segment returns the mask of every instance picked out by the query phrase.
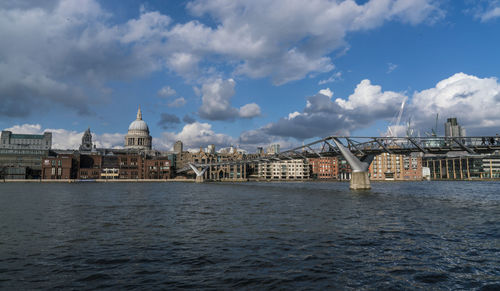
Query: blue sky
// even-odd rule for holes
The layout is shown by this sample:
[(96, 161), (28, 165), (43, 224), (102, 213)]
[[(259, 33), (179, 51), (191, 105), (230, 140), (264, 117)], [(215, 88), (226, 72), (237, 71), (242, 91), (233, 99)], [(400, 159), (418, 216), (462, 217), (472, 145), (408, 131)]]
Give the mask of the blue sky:
[(48, 130), (54, 132), (54, 146), (62, 148), (76, 148), (85, 129), (90, 126), (98, 146), (114, 147), (121, 146), (129, 124), (134, 119), (139, 105), (149, 126), (155, 148), (168, 150), (178, 138), (192, 149), (213, 143), (220, 147), (234, 144), (253, 152), (256, 147), (278, 142), (284, 148), (312, 139), (337, 133), (376, 136), (383, 134), (405, 100), (402, 124), (411, 119), (415, 134), (423, 135), (434, 126), (436, 113), (440, 116), (438, 130), (441, 134), (446, 117), (456, 116), (470, 135), (499, 133), (500, 85), (497, 79), (500, 74), (500, 1), (398, 0), (342, 1), (245, 1), (241, 0), (183, 1), (3, 1), (0, 5), (0, 115), (0, 127), (18, 132), (36, 133)]

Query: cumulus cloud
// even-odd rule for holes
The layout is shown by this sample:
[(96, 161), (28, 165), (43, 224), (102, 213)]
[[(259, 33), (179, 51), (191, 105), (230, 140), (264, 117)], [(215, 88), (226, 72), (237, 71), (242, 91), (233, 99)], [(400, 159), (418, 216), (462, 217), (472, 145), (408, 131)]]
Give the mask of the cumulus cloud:
[(168, 107), (178, 108), (184, 106), (187, 102), (184, 97), (181, 97), (177, 98), (168, 104)]
[(259, 106), (254, 103), (246, 104), (239, 109), (232, 107), (230, 100), (235, 93), (234, 87), (236, 83), (233, 79), (221, 80), (223, 79), (217, 79), (215, 81), (203, 84), (201, 89), (202, 99), (202, 104), (198, 111), (199, 116), (205, 119), (212, 120), (230, 120), (238, 117), (245, 118), (252, 118), (261, 114)]
[(161, 113), (160, 117), (161, 117), (157, 124), (163, 128), (163, 129), (167, 129), (176, 126), (176, 125), (181, 123), (180, 119), (175, 115), (173, 114), (165, 113)]
[[(272, 1), (222, 0), (214, 1), (198, 0), (187, 3), (187, 8), (196, 19), (183, 23), (176, 23), (167, 15), (141, 8), (139, 16), (122, 23), (113, 24), (112, 12), (104, 10), (96, 0), (75, 1), (71, 0), (28, 2), (24, 1), (3, 1), (0, 5), (0, 60), (0, 93), (2, 104), (0, 114), (8, 116), (27, 116), (36, 108), (52, 108), (54, 104), (66, 107), (80, 114), (91, 114), (90, 105), (109, 100), (109, 90), (105, 87), (109, 81), (121, 80), (161, 70), (174, 72), (191, 82), (204, 83), (220, 75), (216, 68), (222, 65), (237, 74), (255, 78), (268, 77), (277, 85), (304, 78), (307, 74), (329, 72), (335, 68), (328, 54), (346, 47), (345, 35), (354, 31), (373, 29), (388, 21), (397, 21), (413, 25), (437, 20), (444, 15), (435, 0), (372, 0), (359, 4), (352, 0), (341, 1), (319, 0), (313, 2), (280, 0)], [(226, 95), (221, 95), (222, 105), (217, 105), (207, 100), (208, 109), (200, 109), (200, 115), (209, 120), (229, 119), (244, 116), (248, 110), (241, 111), (228, 105)], [(256, 106), (244, 107), (257, 114)]]
[(261, 114), (261, 110), (259, 106), (255, 103), (250, 103), (240, 107), (239, 112), (239, 116), (243, 118), (251, 118), (262, 115)]
[(168, 97), (172, 96), (176, 94), (176, 91), (172, 88), (169, 86), (164, 86), (164, 87), (160, 89), (157, 93), (158, 96), (163, 97)]
[(197, 50), (204, 47), (206, 51), (230, 57), (242, 63), (236, 68), (236, 73), (256, 78), (269, 77), (278, 85), (305, 77), (309, 73), (331, 71), (334, 67), (327, 54), (346, 46), (344, 38), (348, 32), (372, 29), (381, 25), (386, 21), (398, 21), (415, 25), (424, 21), (431, 23), (444, 16), (436, 1), (430, 0), (389, 0), (385, 1), (373, 0), (358, 4), (353, 0), (341, 1), (320, 0), (312, 2), (279, 0), (270, 2), (266, 1), (225, 0), (213, 1), (199, 0), (188, 3), (188, 7), (195, 16), (209, 15), (217, 25), (215, 29), (196, 22), (191, 22), (178, 27), (177, 31), (189, 30), (199, 37), (195, 42), (191, 36), (188, 40), (180, 38), (193, 46)]
[(500, 85), (496, 78), (481, 78), (463, 73), (458, 73), (437, 83), (435, 87), (414, 93), (408, 109), (417, 128), (426, 129), (434, 127), (435, 117), (438, 112), (440, 117), (457, 117), (460, 124), (467, 128), (468, 134), (493, 134), (497, 133), (500, 120)]
[[(346, 99), (340, 98), (332, 99), (332, 92), (324, 89), (317, 94), (307, 98), (305, 107), (301, 112), (297, 111), (289, 114), (256, 130), (244, 132), (240, 135), (241, 142), (265, 142), (274, 137), (293, 138), (301, 140), (309, 138), (322, 137), (334, 134), (344, 135), (356, 130), (363, 129), (379, 121), (389, 122), (399, 111), (402, 103), (406, 101), (407, 105), (404, 110), (403, 120), (411, 119), (413, 128), (423, 133), (434, 127), (436, 113), (443, 118), (438, 125), (441, 132), (445, 117), (457, 117), (460, 124), (466, 128), (468, 133), (478, 135), (484, 134), (493, 135), (497, 133), (497, 129), (500, 122), (500, 84), (496, 78), (482, 78), (462, 73), (458, 73), (437, 83), (434, 88), (414, 92), (410, 98), (403, 92), (383, 91), (381, 86), (371, 84), (370, 80), (362, 80), (356, 87), (353, 93)], [(401, 134), (405, 134), (404, 128), (400, 126), (397, 130)]]
[(197, 150), (201, 147), (205, 147), (209, 144), (214, 144), (218, 147), (226, 147), (234, 143), (234, 139), (229, 135), (213, 132), (212, 125), (207, 123), (193, 122), (185, 125), (181, 131), (177, 133), (173, 132), (164, 132), (160, 138), (154, 139), (155, 147), (163, 149), (173, 149), (173, 145), (177, 140), (181, 140), (183, 143), (185, 148), (189, 150)]
[(320, 90), (317, 94), (307, 98), (305, 107), (302, 112), (296, 111), (291, 113), (275, 122), (270, 123), (255, 131), (243, 133), (240, 137), (243, 140), (258, 137), (264, 141), (265, 136), (277, 136), (285, 138), (291, 137), (301, 140), (309, 138), (318, 137), (334, 134), (348, 134), (350, 131), (368, 126), (377, 120), (384, 120), (392, 117), (399, 107), (401, 103), (406, 97), (404, 94), (390, 91), (382, 91), (381, 87), (376, 85), (372, 85), (369, 80), (363, 80), (357, 86), (352, 94), (346, 99), (338, 98), (332, 99), (333, 93), (329, 88)]
[(63, 0), (44, 5), (24, 5), (22, 0), (18, 6), (8, 5), (0, 8), (0, 37), (2, 41), (0, 48), (0, 93), (2, 103), (0, 114), (10, 116), (28, 116), (35, 107), (49, 109), (56, 105), (60, 105), (75, 111), (80, 114), (91, 114), (89, 104), (97, 104), (107, 100), (109, 92), (105, 86), (106, 81), (126, 78), (150, 72), (158, 68), (157, 62), (148, 55), (144, 55), (141, 45), (137, 43), (125, 46), (120, 42), (133, 32), (134, 27), (139, 23), (111, 26), (107, 24), (110, 14), (102, 9), (95, 0), (74, 1)]
[[(79, 132), (73, 130), (44, 128), (39, 124), (22, 124), (21, 125), (17, 125), (4, 129), (14, 132), (12, 133), (29, 134), (42, 134), (45, 132), (52, 132), (52, 149), (77, 149), (79, 148), (84, 131)], [(118, 133), (110, 133), (98, 134), (92, 133), (93, 141), (94, 145), (99, 148), (122, 148), (124, 141), (124, 134)]]

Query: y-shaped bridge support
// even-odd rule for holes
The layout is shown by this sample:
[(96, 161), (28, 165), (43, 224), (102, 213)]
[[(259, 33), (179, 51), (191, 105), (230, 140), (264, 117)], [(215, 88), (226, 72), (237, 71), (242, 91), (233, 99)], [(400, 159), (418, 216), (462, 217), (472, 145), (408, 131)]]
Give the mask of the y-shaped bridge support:
[(366, 155), (359, 159), (336, 138), (332, 138), (334, 142), (340, 151), (351, 167), (352, 170), (352, 174), (350, 182), (350, 189), (355, 190), (367, 190), (371, 189), (368, 171), (370, 165), (375, 155)]
[(204, 182), (204, 174), (208, 168), (209, 167), (202, 168), (200, 171), (194, 164), (190, 163), (189, 164), (188, 164), (193, 171), (194, 171), (196, 175), (196, 179), (195, 181), (196, 183), (200, 183)]

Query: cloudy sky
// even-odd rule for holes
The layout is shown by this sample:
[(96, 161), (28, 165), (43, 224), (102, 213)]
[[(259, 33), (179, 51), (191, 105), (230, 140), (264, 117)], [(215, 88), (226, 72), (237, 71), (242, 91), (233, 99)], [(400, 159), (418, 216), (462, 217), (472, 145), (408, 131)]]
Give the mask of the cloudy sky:
[(140, 105), (157, 149), (170, 149), (176, 140), (181, 139), (189, 149), (213, 143), (220, 147), (234, 145), (253, 151), (258, 146), (279, 142), (283, 148), (332, 134), (379, 136), (385, 132), (405, 101), (402, 124), (410, 120), (415, 133), (423, 135), (435, 126), (435, 117), (439, 113), (438, 134), (442, 134), (446, 117), (457, 117), (469, 135), (500, 133), (500, 0), (273, 0), (116, 1), (80, 0), (56, 0), (52, 1), (2, 0), (0, 6), (0, 128), (20, 133), (54, 132), (54, 147), (77, 148), (85, 128), (90, 127), (98, 146), (113, 147), (121, 146), (129, 124), (134, 120)]

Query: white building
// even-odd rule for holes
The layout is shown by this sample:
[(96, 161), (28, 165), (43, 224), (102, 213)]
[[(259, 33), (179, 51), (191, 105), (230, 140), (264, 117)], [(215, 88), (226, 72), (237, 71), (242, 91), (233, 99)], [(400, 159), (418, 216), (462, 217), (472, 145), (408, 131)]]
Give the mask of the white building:
[(272, 180), (300, 180), (309, 179), (310, 175), (309, 163), (305, 160), (299, 159), (294, 159), (292, 160), (271, 161), (265, 162), (260, 162), (258, 165), (258, 175), (259, 179)]

